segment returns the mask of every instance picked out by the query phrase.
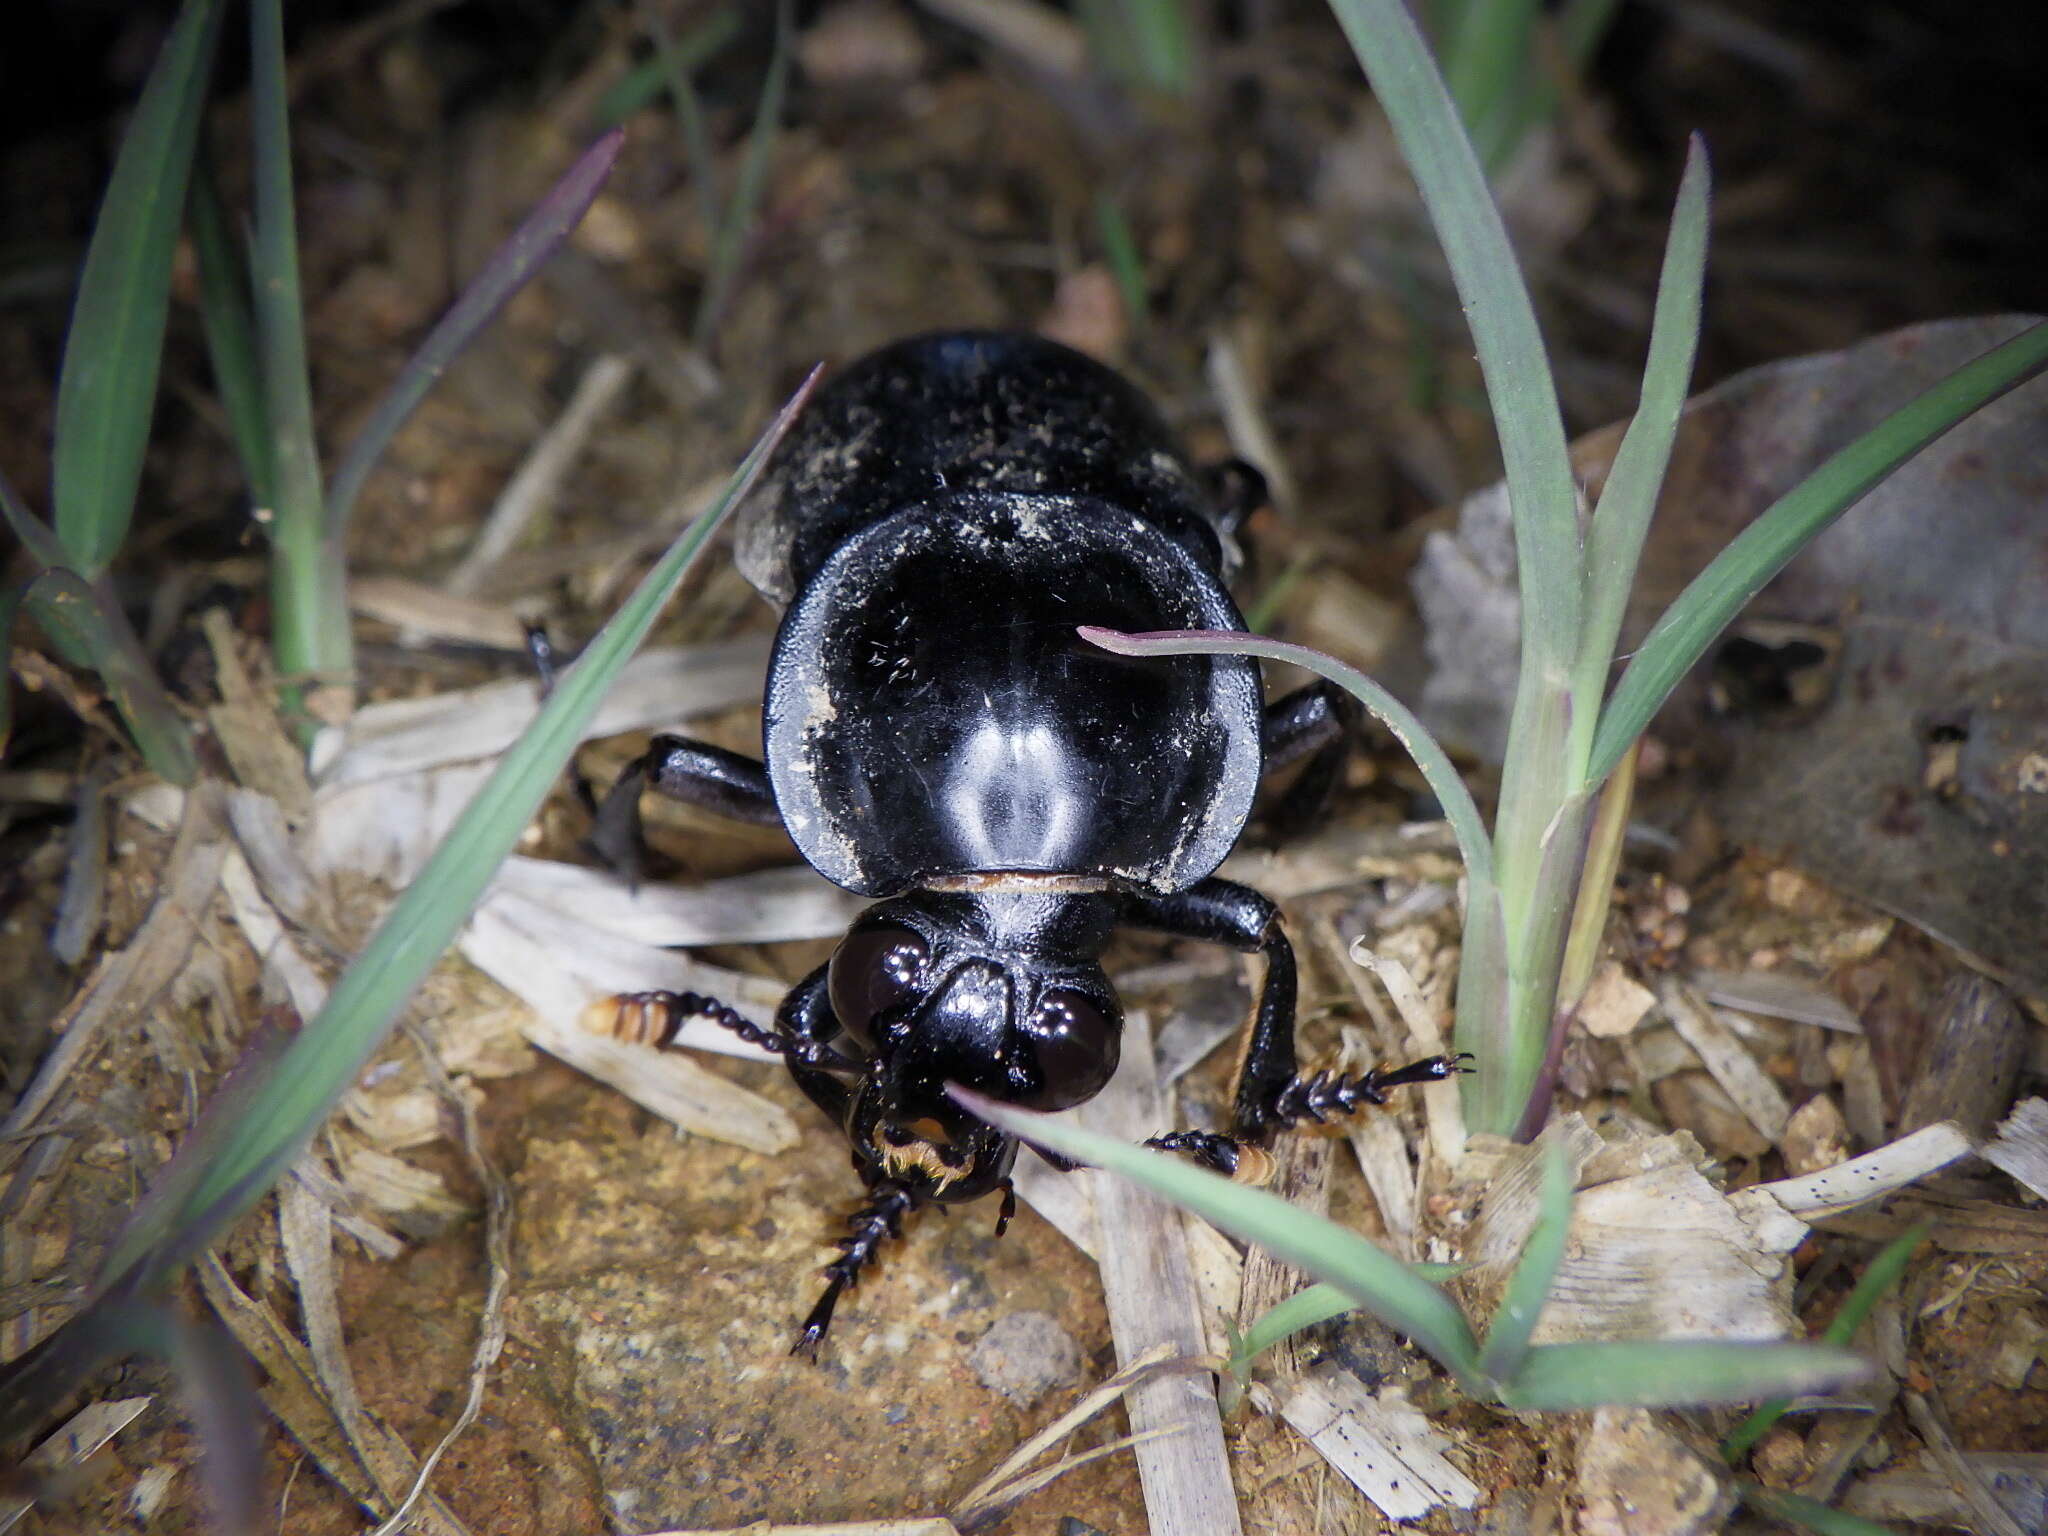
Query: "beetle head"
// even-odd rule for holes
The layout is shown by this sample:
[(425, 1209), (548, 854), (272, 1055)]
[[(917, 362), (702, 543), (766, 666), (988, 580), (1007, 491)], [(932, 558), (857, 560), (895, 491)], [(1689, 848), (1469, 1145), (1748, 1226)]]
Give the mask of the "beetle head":
[(954, 1082), (1001, 1101), (1039, 1110), (1067, 1109), (1092, 1097), (1110, 1080), (1119, 1059), (1122, 1011), (1097, 961), (1114, 913), (1107, 898), (1097, 895), (985, 892), (972, 895), (924, 892), (872, 908), (842, 941), (829, 966), (829, 997), (839, 1025), (866, 1057), (866, 1073), (849, 1106), (846, 1129), (859, 1158), (899, 1178), (922, 1173), (939, 1199), (970, 1199), (1002, 1179), (1014, 1150), (1010, 1139), (959, 1108), (944, 1092)]

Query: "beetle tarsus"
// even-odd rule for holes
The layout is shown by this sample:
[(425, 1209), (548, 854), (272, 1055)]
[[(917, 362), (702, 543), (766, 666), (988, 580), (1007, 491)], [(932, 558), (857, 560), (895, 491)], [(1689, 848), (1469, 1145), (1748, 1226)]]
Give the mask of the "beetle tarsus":
[(1396, 1069), (1371, 1068), (1360, 1074), (1346, 1074), (1326, 1071), (1295, 1077), (1275, 1094), (1263, 1118), (1267, 1127), (1283, 1127), (1307, 1120), (1319, 1123), (1346, 1118), (1366, 1107), (1384, 1106), (1388, 1089), (1443, 1080), (1468, 1070), (1463, 1063), (1471, 1058), (1471, 1053), (1433, 1056)]

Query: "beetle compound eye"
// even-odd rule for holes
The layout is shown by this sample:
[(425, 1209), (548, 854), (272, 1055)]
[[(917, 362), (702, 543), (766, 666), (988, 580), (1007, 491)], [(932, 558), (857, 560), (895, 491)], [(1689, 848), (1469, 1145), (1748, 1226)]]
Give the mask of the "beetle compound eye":
[(1043, 994), (1029, 1024), (1030, 1045), (1038, 1067), (1039, 1091), (1022, 1101), (1029, 1107), (1044, 1110), (1064, 1109), (1088, 1100), (1107, 1083), (1117, 1064), (1120, 1052), (1120, 1012), (1078, 991), (1054, 987)]
[(924, 972), (930, 949), (922, 937), (901, 925), (884, 925), (852, 932), (842, 942), (830, 962), (828, 981), (832, 1009), (842, 1027), (861, 1045), (873, 1050), (875, 1043), (873, 1021), (883, 1013), (914, 1001), (921, 993)]

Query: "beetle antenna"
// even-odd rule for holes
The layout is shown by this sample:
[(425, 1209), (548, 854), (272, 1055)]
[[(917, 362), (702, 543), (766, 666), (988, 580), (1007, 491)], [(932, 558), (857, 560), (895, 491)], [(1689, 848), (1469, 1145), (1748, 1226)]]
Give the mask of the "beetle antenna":
[(648, 991), (607, 996), (591, 1004), (582, 1015), (583, 1027), (590, 1032), (660, 1048), (673, 1044), (685, 1023), (693, 1017), (706, 1017), (750, 1044), (775, 1053), (792, 1063), (835, 1071), (859, 1073), (865, 1066), (820, 1042), (761, 1027), (718, 1000), (694, 992)]

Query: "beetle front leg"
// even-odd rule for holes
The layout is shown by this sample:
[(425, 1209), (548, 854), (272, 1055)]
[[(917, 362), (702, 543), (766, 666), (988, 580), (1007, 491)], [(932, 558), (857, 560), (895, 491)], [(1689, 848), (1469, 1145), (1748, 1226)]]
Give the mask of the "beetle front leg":
[[(1132, 898), (1125, 908), (1125, 920), (1134, 925), (1263, 954), (1267, 965), (1234, 1102), (1234, 1140), (1261, 1142), (1273, 1131), (1306, 1120), (1321, 1121), (1355, 1112), (1361, 1105), (1385, 1103), (1385, 1090), (1413, 1083), (1441, 1080), (1462, 1072), (1468, 1055), (1431, 1057), (1393, 1070), (1369, 1069), (1361, 1074), (1315, 1073), (1303, 1077), (1297, 1070), (1294, 1035), (1297, 992), (1294, 956), (1273, 901), (1247, 887), (1212, 877), (1171, 896)], [(1236, 1163), (1223, 1169), (1221, 1149), (1178, 1143), (1167, 1149), (1189, 1152), (1212, 1167), (1236, 1173)]]
[(923, 1202), (909, 1186), (890, 1178), (870, 1182), (868, 1201), (850, 1218), (848, 1234), (837, 1241), (841, 1256), (825, 1267), (828, 1284), (825, 1292), (807, 1316), (791, 1353), (816, 1361), (818, 1350), (830, 1325), (836, 1305), (843, 1292), (856, 1284), (861, 1270), (873, 1262), (885, 1239), (901, 1236), (903, 1218)]
[(644, 872), (646, 847), (640, 808), (641, 793), (648, 788), (669, 798), (701, 807), (735, 820), (770, 826), (782, 825), (765, 766), (755, 759), (702, 742), (673, 735), (654, 736), (647, 751), (624, 770), (597, 808), (589, 844), (608, 865), (636, 885)]
[(1258, 1140), (1278, 1123), (1271, 1114), (1279, 1093), (1297, 1077), (1294, 1034), (1297, 991), (1295, 959), (1274, 903), (1256, 890), (1212, 876), (1186, 890), (1165, 896), (1139, 896), (1128, 900), (1122, 917), (1130, 924), (1178, 936), (1226, 945), (1243, 953), (1261, 953), (1266, 961), (1250, 1038), (1241, 1070), (1234, 1105), (1233, 1128), (1239, 1136)]

